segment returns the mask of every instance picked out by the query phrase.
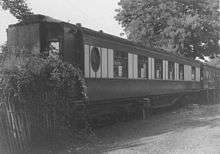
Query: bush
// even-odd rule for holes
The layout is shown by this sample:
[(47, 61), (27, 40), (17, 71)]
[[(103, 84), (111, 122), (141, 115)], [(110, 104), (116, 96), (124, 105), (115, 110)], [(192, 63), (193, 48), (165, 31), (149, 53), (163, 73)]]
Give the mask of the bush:
[[(76, 68), (72, 65), (55, 59), (49, 58), (44, 59), (37, 56), (20, 54), (15, 55), (7, 55), (1, 68), (1, 99), (3, 103), (11, 105), (6, 105), (6, 109), (14, 111), (11, 113), (15, 120), (14, 123), (19, 124), (18, 130), (12, 128), (8, 128), (18, 132), (17, 138), (21, 137), (29, 140), (32, 146), (40, 143), (53, 142), (53, 145), (58, 143), (57, 142), (65, 136), (70, 136), (75, 139), (77, 137), (81, 137), (84, 135), (78, 135), (84, 130), (88, 129), (86, 106), (87, 99), (86, 92), (86, 84), (79, 69)], [(12, 125), (7, 127), (13, 127)]]

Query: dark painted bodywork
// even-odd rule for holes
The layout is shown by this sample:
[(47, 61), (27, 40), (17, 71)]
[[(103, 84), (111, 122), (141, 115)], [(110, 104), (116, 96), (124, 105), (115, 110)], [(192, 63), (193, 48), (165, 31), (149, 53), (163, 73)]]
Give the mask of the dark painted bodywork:
[(156, 80), (128, 79), (85, 79), (87, 80), (88, 88), (88, 94), (89, 98), (91, 101), (98, 100), (121, 99), (130, 97), (131, 98), (141, 98), (146, 97), (150, 95), (158, 95), (171, 94), (189, 91), (197, 91), (201, 89), (200, 84), (200, 82), (184, 81), (170, 81)]

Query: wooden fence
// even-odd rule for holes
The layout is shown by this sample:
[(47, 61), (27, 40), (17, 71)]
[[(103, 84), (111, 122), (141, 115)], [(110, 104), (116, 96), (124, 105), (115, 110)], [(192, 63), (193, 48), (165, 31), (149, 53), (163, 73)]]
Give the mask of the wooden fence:
[[(15, 110), (15, 106), (10, 103), (2, 103), (0, 107), (0, 143), (2, 143), (0, 146), (4, 152), (3, 154), (25, 154), (25, 153), (29, 154), (34, 148), (42, 146), (47, 146), (46, 148), (52, 150), (57, 148), (57, 136), (68, 130), (59, 122), (60, 114), (53, 108), (45, 110), (42, 107), (42, 103), (37, 106), (33, 106), (35, 111), (29, 112), (21, 109), (19, 110)], [(82, 121), (84, 122), (83, 116), (78, 112), (73, 113), (73, 121), (77, 122), (71, 125), (79, 126)], [(69, 110), (76, 111), (82, 111), (83, 107), (84, 106), (80, 105), (76, 108), (76, 102), (74, 102), (74, 105), (64, 105), (63, 107)], [(65, 128), (67, 130), (61, 130)], [(68, 125), (70, 124), (65, 124)], [(0, 153), (1, 154), (1, 149)]]
[(2, 147), (5, 153), (9, 154), (13, 154), (22, 153), (23, 151), (28, 149), (30, 141), (30, 129), (29, 131), (30, 125), (29, 120), (27, 115), (25, 112), (21, 111), (15, 111), (13, 106), (11, 104), (7, 103), (2, 103), (0, 109), (0, 126), (1, 126), (0, 130), (2, 137), (2, 141), (1, 141), (4, 147)]

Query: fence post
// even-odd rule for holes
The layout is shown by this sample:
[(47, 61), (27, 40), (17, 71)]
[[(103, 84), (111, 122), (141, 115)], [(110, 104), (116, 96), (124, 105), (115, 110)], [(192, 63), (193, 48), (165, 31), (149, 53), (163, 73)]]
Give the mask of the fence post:
[(151, 108), (150, 99), (148, 98), (144, 98), (141, 102), (143, 106), (142, 109), (142, 119), (145, 120), (150, 116), (151, 112)]

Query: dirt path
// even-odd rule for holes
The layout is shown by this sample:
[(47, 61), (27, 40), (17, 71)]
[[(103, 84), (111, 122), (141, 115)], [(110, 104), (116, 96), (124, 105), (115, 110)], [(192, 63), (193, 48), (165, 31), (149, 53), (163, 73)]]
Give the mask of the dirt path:
[(86, 150), (87, 152), (84, 151), (83, 153), (93, 153), (116, 154), (220, 154), (220, 105), (190, 105), (190, 106), (174, 111), (170, 113), (165, 113), (158, 115), (153, 116), (145, 121), (140, 121), (125, 123), (121, 123), (110, 127), (97, 130), (96, 134), (102, 142), (101, 144), (97, 144), (95, 147), (91, 147)]
[[(148, 119), (144, 121), (133, 121), (125, 123), (120, 123), (97, 130), (95, 133), (97, 137), (94, 141), (93, 137), (92, 139), (94, 143), (82, 146), (77, 148), (77, 153), (88, 154), (99, 154), (97, 153), (106, 154), (220, 154), (220, 104), (216, 105), (190, 105), (186, 107), (169, 112), (161, 114), (154, 115)], [(66, 151), (56, 152), (59, 154), (65, 154), (74, 153), (70, 150), (64, 150)], [(0, 154), (5, 154), (2, 151), (1, 144), (0, 145)]]

